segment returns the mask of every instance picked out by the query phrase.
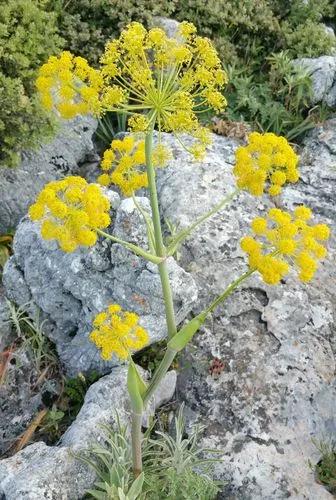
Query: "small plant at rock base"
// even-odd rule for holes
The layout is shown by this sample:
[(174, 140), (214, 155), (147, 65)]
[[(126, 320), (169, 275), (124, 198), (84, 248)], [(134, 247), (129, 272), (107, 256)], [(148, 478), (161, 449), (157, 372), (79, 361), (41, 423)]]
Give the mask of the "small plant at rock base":
[(332, 441), (313, 440), (314, 444), (317, 449), (320, 453), (321, 457), (319, 461), (316, 465), (310, 464), (311, 468), (315, 471), (317, 479), (333, 494), (336, 495), (336, 443)]
[[(110, 360), (113, 355), (128, 363), (127, 385), (132, 413), (131, 431), (132, 483), (145, 490), (150, 471), (142, 465), (147, 461), (142, 452), (146, 442), (142, 435), (142, 417), (149, 402), (176, 357), (192, 339), (212, 312), (221, 304), (249, 277), (256, 274), (268, 285), (277, 285), (290, 273), (303, 282), (311, 281), (317, 271), (319, 261), (327, 256), (326, 243), (330, 232), (327, 225), (313, 222), (313, 215), (309, 207), (299, 206), (289, 212), (275, 208), (269, 209), (265, 217), (258, 217), (251, 222), (251, 234), (241, 239), (242, 258), (246, 254), (246, 272), (239, 276), (195, 317), (178, 328), (169, 275), (169, 263), (179, 246), (206, 220), (221, 210), (243, 190), (257, 197), (265, 196), (277, 199), (286, 184), (298, 182), (298, 157), (285, 138), (271, 133), (250, 133), (247, 144), (238, 148), (233, 173), (237, 180), (237, 190), (226, 194), (219, 203), (189, 226), (179, 230), (168, 243), (164, 243), (156, 184), (156, 170), (168, 162), (172, 154), (163, 143), (162, 131), (171, 132), (195, 160), (202, 161), (211, 142), (211, 133), (198, 120), (205, 107), (220, 113), (227, 103), (221, 91), (228, 81), (216, 51), (208, 39), (197, 36), (195, 26), (183, 21), (177, 38), (170, 38), (159, 28), (145, 29), (140, 23), (131, 23), (121, 34), (119, 39), (108, 42), (99, 70), (92, 68), (83, 58), (64, 52), (58, 57), (52, 57), (41, 68), (37, 83), (44, 105), (50, 110), (54, 109), (66, 119), (87, 112), (102, 117), (106, 112), (127, 113), (130, 135), (113, 141), (103, 157), (101, 167), (103, 172), (97, 181), (103, 186), (116, 185), (125, 196), (133, 196), (134, 206), (139, 206), (134, 194), (139, 188), (149, 188), (151, 215), (139, 209), (147, 228), (148, 244), (145, 248), (123, 240), (104, 231), (110, 224), (109, 201), (102, 186), (87, 183), (83, 178), (73, 177), (47, 184), (29, 210), (29, 216), (40, 226), (42, 238), (56, 241), (64, 252), (73, 252), (79, 247), (92, 247), (100, 236), (120, 245), (158, 267), (166, 319), (167, 339), (163, 357), (149, 381), (145, 381), (134, 363), (133, 354), (148, 344), (150, 335), (143, 327), (142, 318), (118, 304), (106, 304), (94, 319), (90, 339), (100, 352), (103, 360)], [(189, 453), (191, 444), (187, 445), (180, 436), (176, 445), (162, 435), (162, 453), (173, 452), (167, 459), (168, 469), (176, 462), (176, 454)], [(186, 470), (184, 478), (175, 470), (173, 484), (162, 484), (167, 491), (179, 484), (181, 489), (192, 483), (193, 468)], [(205, 478), (193, 481), (206, 491)], [(184, 139), (186, 132), (192, 139), (191, 145), (186, 146)], [(154, 130), (157, 130), (158, 144), (153, 144)], [(156, 456), (160, 456), (160, 449), (151, 444)], [(128, 480), (116, 488), (122, 488), (131, 486)], [(160, 473), (154, 470), (155, 481), (160, 481)], [(188, 191), (188, 185), (180, 188)]]
[(48, 437), (51, 442), (55, 442), (60, 436), (60, 425), (65, 415), (64, 411), (59, 410), (56, 405), (53, 405), (51, 409), (47, 412), (41, 423), (40, 428), (40, 433), (48, 435)]
[[(203, 426), (193, 426), (188, 437), (186, 434), (182, 405), (175, 420), (174, 438), (165, 432), (156, 432), (154, 438), (150, 438), (151, 428), (147, 430), (143, 443), (144, 471), (138, 484), (134, 485), (132, 473), (132, 449), (127, 436), (127, 428), (116, 418), (117, 426), (115, 431), (105, 427), (105, 439), (104, 444), (95, 446), (78, 457), (94, 468), (99, 478), (94, 489), (87, 492), (91, 497), (102, 500), (109, 498), (122, 499), (159, 500), (163, 498), (170, 498), (176, 500), (189, 500), (190, 498), (202, 500), (213, 500), (219, 490), (219, 484), (211, 480), (213, 464), (220, 460), (215, 457), (221, 454), (219, 450), (202, 449), (199, 442)], [(137, 496), (132, 492), (136, 490)]]
[(41, 372), (45, 370), (49, 371), (54, 369), (58, 364), (58, 360), (52, 343), (45, 335), (43, 331), (43, 322), (40, 321), (40, 314), (37, 310), (36, 318), (32, 319), (27, 312), (31, 304), (27, 303), (19, 307), (17, 307), (9, 301), (8, 302), (11, 317), (10, 320), (14, 328), (19, 339), (22, 343), (20, 349), (28, 349), (31, 353), (37, 372)]
[(66, 399), (66, 404), (62, 406), (72, 419), (76, 417), (82, 406), (84, 401), (85, 395), (89, 387), (99, 379), (98, 372), (93, 371), (85, 376), (82, 373), (78, 374), (77, 377), (65, 379), (64, 388), (63, 392), (62, 397)]

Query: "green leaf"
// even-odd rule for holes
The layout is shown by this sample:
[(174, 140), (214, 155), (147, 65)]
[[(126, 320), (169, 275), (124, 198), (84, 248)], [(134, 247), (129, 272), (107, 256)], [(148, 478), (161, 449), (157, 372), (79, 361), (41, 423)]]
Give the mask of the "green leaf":
[(141, 494), (143, 486), (144, 480), (144, 474), (143, 471), (133, 483), (127, 495), (129, 499), (130, 500), (136, 500), (137, 497)]
[(127, 385), (133, 411), (139, 414), (143, 412), (143, 401), (142, 396), (145, 384), (142, 380), (134, 363), (132, 359), (129, 364), (127, 380)]
[(195, 334), (203, 324), (207, 316), (207, 313), (201, 313), (190, 321), (179, 330), (172, 339), (168, 342), (167, 346), (171, 349), (177, 352), (181, 351), (184, 347), (188, 344)]

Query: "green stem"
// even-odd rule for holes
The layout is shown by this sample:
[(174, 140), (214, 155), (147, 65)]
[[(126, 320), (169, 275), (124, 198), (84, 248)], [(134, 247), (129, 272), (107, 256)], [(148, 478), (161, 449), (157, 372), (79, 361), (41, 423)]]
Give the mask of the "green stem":
[(146, 392), (144, 396), (143, 395), (144, 406), (146, 406), (165, 375), (170, 367), (177, 353), (177, 351), (167, 348), (165, 355), (157, 369), (154, 374), (150, 382)]
[(156, 264), (161, 264), (165, 257), (161, 257), (161, 258), (146, 251), (136, 245), (133, 244), (125, 241), (109, 234), (99, 229), (96, 229), (97, 233), (112, 241), (113, 242), (118, 243), (122, 245), (136, 254), (146, 259), (147, 260)]
[(168, 274), (167, 265), (165, 261), (166, 251), (163, 242), (160, 217), (155, 177), (155, 172), (152, 161), (153, 135), (153, 129), (147, 132), (145, 142), (146, 164), (150, 197), (155, 243), (156, 256), (162, 258), (158, 265), (161, 282), (164, 301), (165, 309), (168, 338), (171, 338), (177, 333), (172, 293)]
[(174, 254), (178, 245), (186, 238), (190, 235), (190, 233), (194, 230), (202, 223), (210, 217), (218, 212), (222, 208), (230, 201), (235, 197), (240, 190), (236, 189), (235, 191), (226, 197), (217, 204), (209, 211), (196, 220), (196, 221), (186, 228), (181, 231), (174, 239), (170, 244), (167, 250), (168, 255)]
[(142, 424), (142, 414), (132, 413), (131, 437), (132, 443), (132, 450), (133, 470), (135, 478), (137, 478), (141, 474), (142, 470), (142, 448), (141, 450), (142, 438), (141, 426)]

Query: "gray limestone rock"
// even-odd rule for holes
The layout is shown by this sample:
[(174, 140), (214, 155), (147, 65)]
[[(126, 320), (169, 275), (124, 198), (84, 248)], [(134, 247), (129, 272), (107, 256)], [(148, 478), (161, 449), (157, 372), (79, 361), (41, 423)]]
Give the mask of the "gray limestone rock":
[(305, 58), (294, 60), (295, 64), (300, 65), (308, 71), (311, 76), (312, 80), (313, 93), (312, 100), (313, 104), (321, 103), (322, 102), (331, 107), (336, 107), (336, 56), (322, 56), (317, 58)]
[(153, 26), (162, 28), (163, 29), (169, 38), (173, 38), (177, 37), (180, 23), (176, 20), (164, 17), (160, 17), (158, 16), (153, 18)]
[(52, 142), (45, 144), (37, 151), (23, 152), (21, 164), (15, 168), (0, 168), (0, 234), (16, 227), (19, 221), (25, 214), (37, 195), (47, 182), (72, 174), (77, 175), (81, 172), (78, 164), (84, 161), (89, 154), (93, 152), (92, 136), (97, 126), (97, 121), (88, 115), (70, 120), (63, 121), (59, 132)]
[[(316, 482), (307, 462), (317, 463), (319, 457), (311, 438), (333, 439), (336, 432), (334, 416), (336, 410), (335, 361), (335, 324), (336, 284), (335, 249), (336, 217), (335, 122), (330, 121), (312, 133), (305, 145), (301, 167), (301, 181), (284, 189), (281, 203), (288, 208), (304, 203), (313, 208), (318, 221), (324, 221), (331, 225), (333, 233), (328, 260), (322, 264), (314, 281), (308, 284), (299, 283), (292, 274), (276, 287), (266, 286), (258, 276), (253, 276), (221, 306), (214, 313), (182, 358), (182, 371), (178, 378), (178, 400), (185, 401), (190, 423), (196, 420), (206, 426), (203, 445), (223, 451), (223, 462), (217, 466), (217, 476), (227, 482), (220, 498), (253, 499), (257, 498), (280, 499), (291, 497), (301, 499), (332, 499), (331, 495)], [(234, 279), (246, 270), (246, 261), (239, 247), (239, 240), (248, 230), (250, 220), (272, 205), (270, 200), (255, 198), (243, 192), (234, 201), (205, 223), (188, 239), (180, 250), (179, 264), (193, 275), (199, 289), (199, 300), (192, 310), (197, 313)], [(163, 217), (178, 227), (185, 227), (235, 188), (232, 173), (233, 154), (238, 142), (215, 136), (204, 163), (192, 164), (183, 150), (172, 143), (174, 159), (167, 168), (159, 172), (159, 195)], [(219, 373), (214, 369), (219, 358), (221, 365)], [(171, 138), (166, 135), (165, 140), (171, 143)]]
[(12, 331), (10, 319), (10, 310), (4, 293), (4, 289), (0, 284), (0, 353), (14, 340), (15, 336)]
[(42, 394), (34, 385), (39, 375), (37, 368), (30, 350), (23, 346), (16, 349), (12, 356), (9, 352), (7, 358), (1, 358), (1, 361), (6, 363), (0, 388), (0, 455), (3, 455), (11, 449), (20, 435), (24, 432), (42, 407)]
[[(148, 263), (117, 244), (102, 239), (90, 250), (81, 248), (70, 254), (66, 254), (59, 250), (55, 242), (48, 242), (41, 239), (38, 225), (25, 218), (18, 227), (14, 241), (14, 256), (9, 259), (4, 270), (3, 280), (7, 295), (11, 300), (21, 305), (31, 302), (30, 312), (34, 314), (34, 307), (38, 307), (41, 311), (46, 333), (56, 345), (59, 356), (70, 375), (95, 369), (101, 373), (105, 373), (119, 362), (115, 358), (108, 362), (102, 361), (96, 346), (87, 338), (92, 329), (92, 321), (96, 314), (112, 303), (120, 303), (124, 309), (136, 312), (141, 318), (141, 324), (149, 330), (151, 342), (160, 341), (166, 334), (166, 329), (160, 279), (156, 266)], [(131, 198), (123, 200), (119, 207), (119, 196), (111, 190), (112, 206), (117, 210), (112, 213), (113, 225), (110, 229), (116, 236), (140, 245), (145, 245), (146, 239), (145, 225)], [(193, 279), (171, 257), (167, 263), (173, 291), (177, 316), (180, 322), (186, 317), (197, 297), (197, 290)], [(144, 209), (149, 210), (148, 198), (137, 198)]]
[[(82, 498), (86, 491), (93, 486), (95, 475), (92, 469), (77, 457), (82, 451), (87, 449), (94, 444), (103, 442), (105, 434), (103, 425), (115, 428), (117, 411), (122, 423), (129, 423), (130, 415), (126, 383), (127, 373), (127, 367), (114, 367), (110, 374), (102, 378), (90, 387), (85, 397), (84, 405), (75, 421), (64, 435), (59, 446), (48, 446), (41, 442), (34, 443), (10, 458), (0, 461), (0, 497), (9, 500), (39, 500), (43, 499), (54, 500), (76, 500)], [(175, 372), (169, 372), (158, 388), (151, 408), (157, 408), (161, 403), (170, 399), (174, 393), (176, 377)]]

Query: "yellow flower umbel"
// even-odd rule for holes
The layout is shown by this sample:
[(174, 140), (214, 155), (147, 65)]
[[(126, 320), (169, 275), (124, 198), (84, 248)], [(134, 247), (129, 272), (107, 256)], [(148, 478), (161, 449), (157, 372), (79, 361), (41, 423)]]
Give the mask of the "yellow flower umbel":
[(269, 210), (267, 218), (257, 217), (252, 222), (252, 229), (256, 237), (247, 236), (241, 239), (241, 248), (248, 254), (250, 267), (260, 272), (265, 283), (275, 285), (288, 273), (291, 265), (297, 270), (299, 279), (304, 282), (308, 282), (313, 278), (318, 266), (318, 261), (326, 256), (327, 250), (320, 242), (328, 239), (330, 234), (329, 226), (322, 224), (310, 225), (308, 222), (312, 215), (311, 210), (303, 205), (295, 209), (292, 215), (279, 209), (275, 208)]
[[(189, 149), (197, 158), (201, 158), (210, 140), (209, 130), (199, 125), (198, 115), (207, 110), (223, 111), (226, 101), (220, 91), (227, 82), (227, 78), (215, 49), (209, 40), (196, 35), (196, 28), (190, 23), (182, 22), (178, 38), (169, 38), (161, 28), (154, 28), (147, 31), (140, 23), (133, 22), (121, 33), (120, 38), (107, 43), (105, 52), (101, 59), (101, 71), (92, 70), (82, 58), (74, 58), (67, 51), (58, 58), (53, 57), (41, 68), (38, 83), (38, 88), (42, 94), (43, 101), (49, 109), (52, 105), (52, 89), (56, 83), (62, 100), (57, 106), (63, 116), (92, 111), (101, 114), (108, 110), (130, 114), (128, 123), (133, 132), (144, 132), (155, 127), (161, 130), (176, 134), (187, 133), (195, 137), (196, 143)], [(66, 70), (64, 75), (64, 61)], [(82, 88), (80, 80), (84, 82)]]
[(248, 190), (252, 195), (259, 196), (263, 194), (267, 185), (269, 194), (273, 196), (280, 194), (283, 185), (287, 182), (293, 183), (298, 181), (299, 177), (297, 169), (298, 157), (292, 148), (284, 137), (279, 137), (272, 133), (261, 134), (253, 131), (249, 136), (249, 141), (247, 146), (239, 147), (236, 152), (236, 163), (234, 169), (234, 173), (237, 178), (238, 187)]
[[(109, 149), (105, 150), (101, 164), (101, 167), (104, 173), (98, 177), (97, 181), (102, 185), (106, 186), (113, 184), (119, 187), (124, 196), (130, 196), (137, 190), (148, 186), (148, 180), (145, 168), (145, 144), (144, 140), (138, 141), (135, 140), (134, 135), (130, 135), (121, 140), (117, 139), (113, 140)], [(170, 157), (170, 151), (163, 144), (159, 144), (153, 151), (153, 164), (156, 166), (162, 166), (167, 162)]]
[(68, 51), (62, 53), (59, 57), (51, 56), (45, 64), (40, 68), (38, 77), (36, 83), (37, 88), (40, 94), (42, 103), (46, 109), (51, 110), (54, 106), (63, 118), (69, 119), (79, 114), (84, 114), (89, 113), (100, 114), (100, 102), (99, 97), (103, 84), (103, 79), (100, 72), (90, 67), (86, 60), (81, 57), (75, 57)]
[[(185, 132), (194, 136), (198, 140), (197, 149), (191, 148), (199, 157), (210, 140), (208, 131), (199, 125), (198, 116), (205, 108), (220, 111), (225, 107), (226, 101), (220, 91), (227, 81), (226, 75), (222, 69), (220, 61), (216, 51), (209, 40), (196, 35), (196, 28), (190, 23), (181, 23), (179, 38), (169, 38), (161, 28), (154, 28), (148, 31), (139, 23), (133, 22), (121, 34), (119, 39), (108, 43), (102, 59), (102, 73), (108, 86), (102, 98), (103, 107), (113, 106), (132, 113), (129, 124), (133, 131), (144, 131), (156, 125), (158, 129), (179, 134)], [(115, 95), (117, 90), (123, 95), (120, 101), (116, 102)]]
[(101, 349), (101, 358), (108, 361), (114, 354), (122, 360), (126, 360), (132, 351), (141, 349), (147, 345), (149, 341), (149, 337), (147, 331), (138, 324), (139, 318), (135, 313), (125, 311), (117, 304), (111, 304), (105, 311), (98, 314), (93, 323), (94, 329), (90, 335), (90, 340), (96, 344), (97, 348)]
[(41, 236), (47, 240), (56, 239), (64, 252), (73, 252), (79, 245), (90, 246), (95, 245), (97, 238), (97, 230), (107, 227), (110, 223), (109, 209), (111, 204), (98, 185), (87, 183), (82, 177), (71, 176), (62, 180), (50, 182), (44, 188), (38, 196), (36, 203), (29, 208), (29, 216), (34, 221), (41, 221)]

